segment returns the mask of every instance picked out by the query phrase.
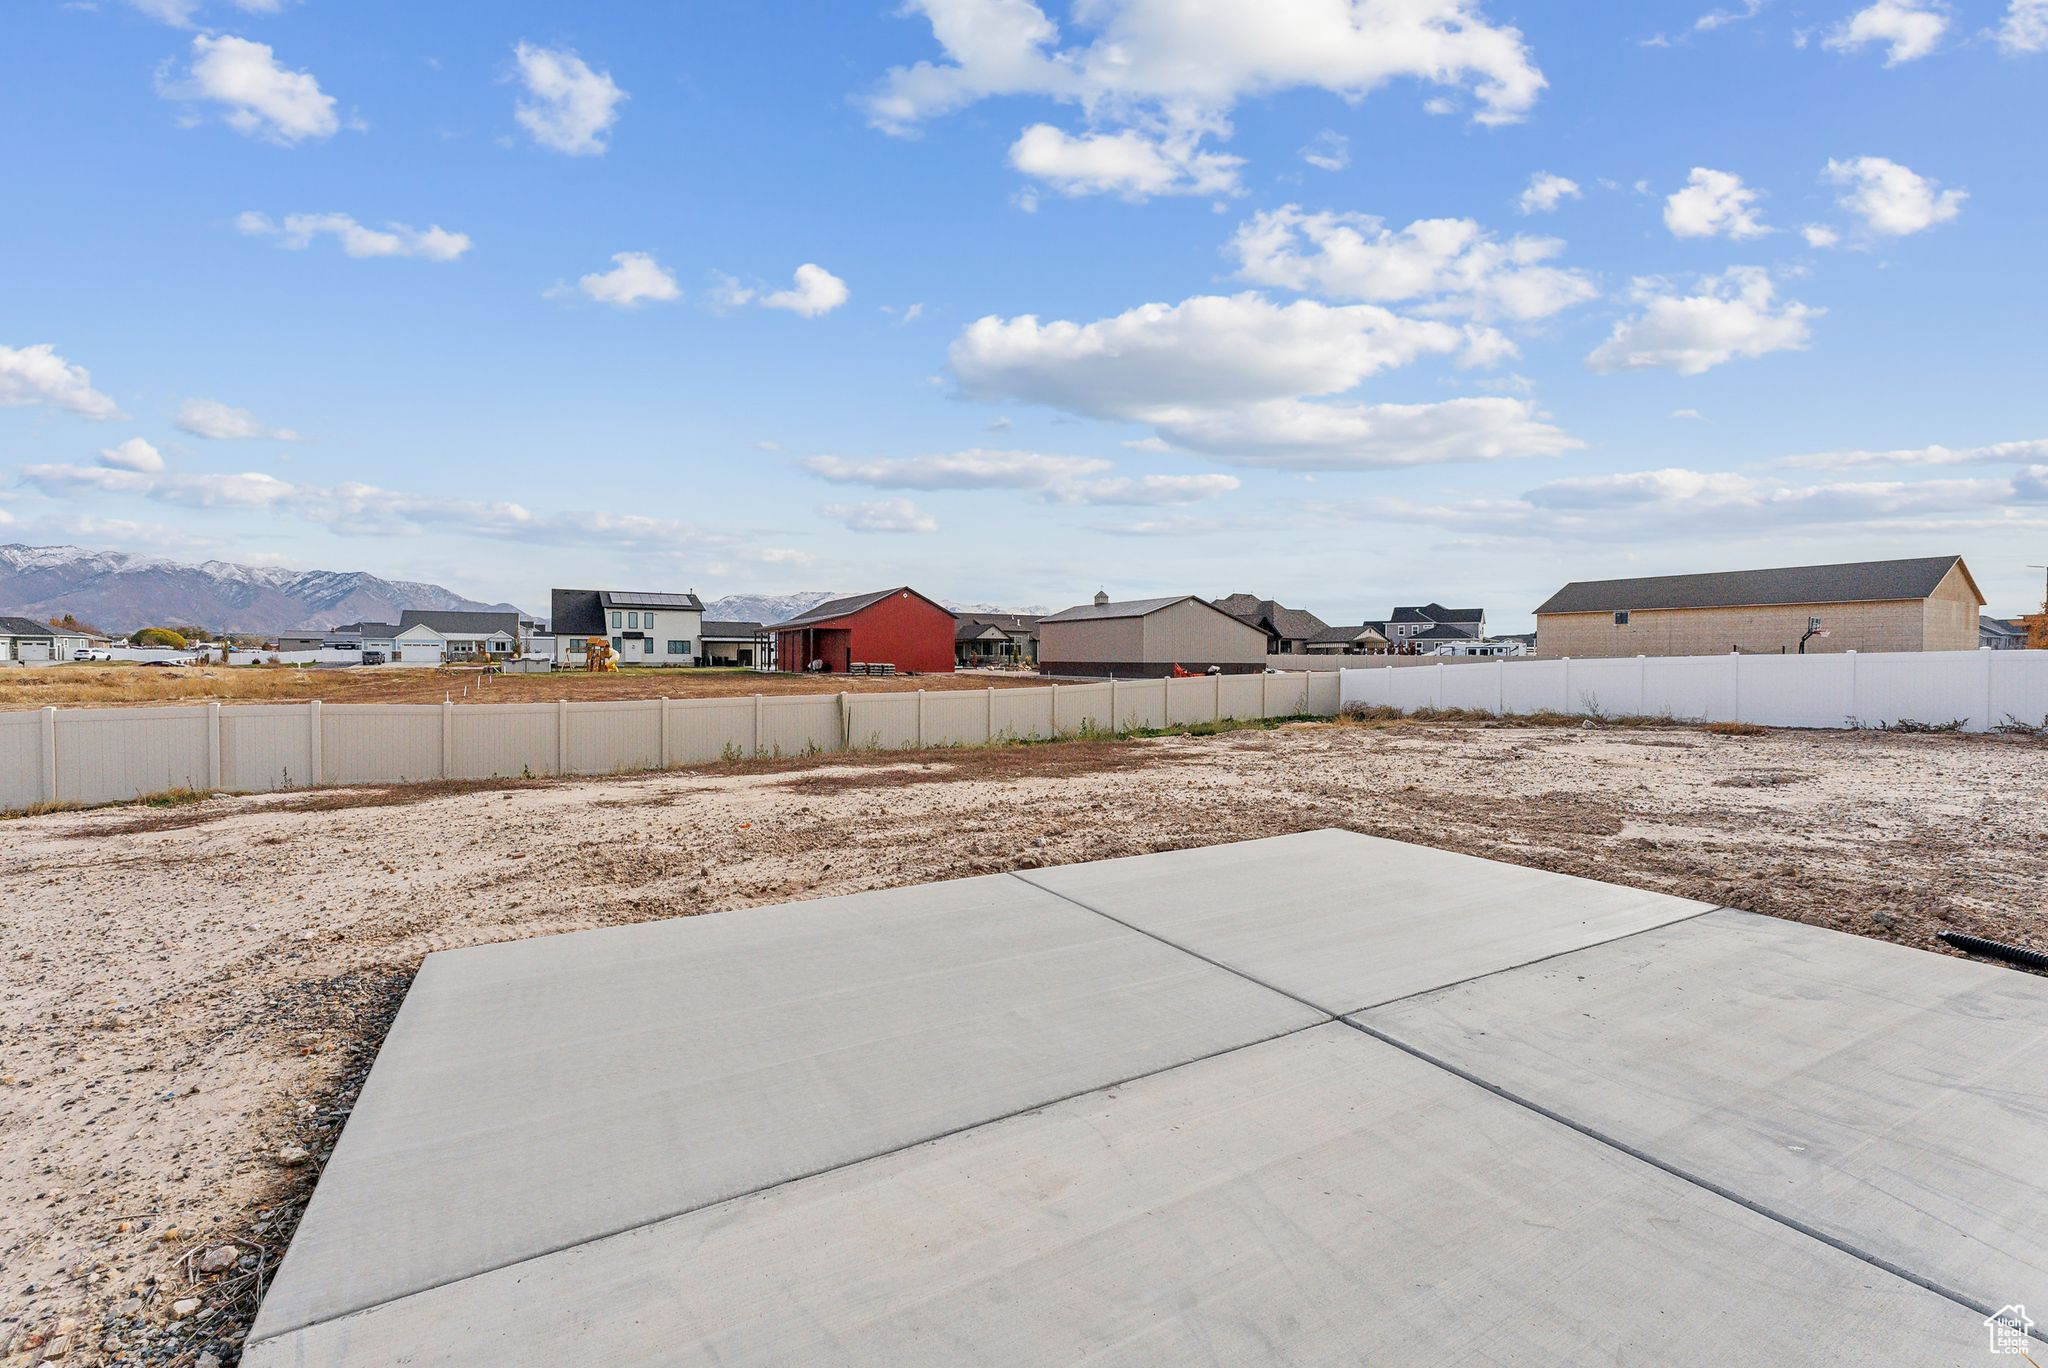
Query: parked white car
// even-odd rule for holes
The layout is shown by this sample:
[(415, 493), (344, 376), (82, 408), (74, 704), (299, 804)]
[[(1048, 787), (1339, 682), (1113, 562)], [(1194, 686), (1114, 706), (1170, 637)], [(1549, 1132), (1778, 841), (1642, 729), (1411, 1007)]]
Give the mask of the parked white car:
[(99, 648), (81, 648), (74, 651), (72, 659), (76, 662), (93, 661), (105, 661), (110, 662), (113, 658), (111, 651)]

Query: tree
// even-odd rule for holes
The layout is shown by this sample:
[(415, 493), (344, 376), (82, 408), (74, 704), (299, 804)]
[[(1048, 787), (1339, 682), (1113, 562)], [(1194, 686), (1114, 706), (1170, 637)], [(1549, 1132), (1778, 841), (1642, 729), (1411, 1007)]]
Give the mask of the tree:
[(146, 647), (167, 647), (173, 649), (183, 649), (188, 645), (186, 636), (172, 629), (151, 627), (142, 629), (135, 633), (132, 639), (135, 645)]

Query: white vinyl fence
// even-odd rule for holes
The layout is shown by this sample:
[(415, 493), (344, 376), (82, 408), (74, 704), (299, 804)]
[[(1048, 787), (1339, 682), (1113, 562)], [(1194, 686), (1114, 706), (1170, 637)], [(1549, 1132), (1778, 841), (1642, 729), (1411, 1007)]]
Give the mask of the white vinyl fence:
[(1575, 660), (1509, 660), (1445, 664), (1432, 668), (1354, 668), (1343, 670), (1341, 700), (1344, 707), (1392, 706), (1406, 712), (1431, 708), (1467, 709), (1499, 715), (1541, 712), (1614, 716), (1668, 716), (1686, 720), (1747, 722), (1772, 726), (1822, 728), (1961, 722), (1963, 730), (1981, 731), (2005, 725), (2048, 726), (2048, 652), (1979, 650), (1960, 652), (1793, 655), (1729, 655)]
[(553, 775), (602, 775), (758, 756), (978, 744), (1231, 719), (1336, 714), (1339, 676), (1302, 674), (1221, 676), (997, 689), (570, 703), (478, 704), (219, 704), (0, 713), (0, 812), (45, 803), (116, 803), (175, 788), (269, 791), (318, 785)]

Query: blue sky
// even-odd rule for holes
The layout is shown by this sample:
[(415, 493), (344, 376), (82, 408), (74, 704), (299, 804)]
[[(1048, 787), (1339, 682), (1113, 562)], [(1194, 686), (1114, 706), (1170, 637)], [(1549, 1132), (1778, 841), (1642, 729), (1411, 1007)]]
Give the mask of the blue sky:
[(2048, 201), (2036, 140), (2048, 67), (2048, 0), (1706, 0), (1621, 6), (1476, 0), (913, 0), (913, 4), (403, 5), (365, 0), (19, 0), (1, 21), (0, 539), (383, 573), (539, 606), (556, 583), (765, 592), (909, 582), (950, 600), (1059, 607), (1092, 594), (1256, 591), (1349, 622), (1418, 599), (1481, 604), (1509, 628), (1564, 579), (1963, 552), (1998, 612), (2033, 607), (2048, 552), (2048, 289), (2037, 263)]

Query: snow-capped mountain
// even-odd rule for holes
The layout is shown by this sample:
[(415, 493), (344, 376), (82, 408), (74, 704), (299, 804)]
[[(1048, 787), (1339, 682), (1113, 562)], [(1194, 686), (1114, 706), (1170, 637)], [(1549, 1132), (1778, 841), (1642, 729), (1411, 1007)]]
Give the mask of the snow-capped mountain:
[[(785, 621), (830, 598), (849, 596), (853, 591), (800, 591), (784, 595), (731, 595), (706, 604), (705, 618), (716, 621), (751, 621), (769, 625)], [(965, 604), (942, 600), (945, 607), (959, 615), (971, 616), (977, 613), (1041, 615), (1052, 610), (1040, 608), (1001, 608), (985, 604)]]
[(511, 609), (512, 605), (478, 603), (436, 584), (389, 580), (361, 571), (296, 570), (210, 561), (195, 565), (117, 552), (96, 552), (69, 546), (0, 545), (0, 614), (43, 619), (66, 614), (114, 633), (151, 625), (186, 624), (233, 632), (268, 633), (365, 620), (395, 622), (404, 608), (455, 610)]

